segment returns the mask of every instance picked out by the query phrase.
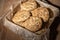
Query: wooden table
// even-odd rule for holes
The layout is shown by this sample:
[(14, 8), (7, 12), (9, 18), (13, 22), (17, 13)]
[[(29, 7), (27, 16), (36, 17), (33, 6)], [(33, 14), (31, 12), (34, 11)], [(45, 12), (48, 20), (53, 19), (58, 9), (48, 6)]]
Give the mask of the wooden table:
[(53, 4), (60, 7), (60, 0), (47, 0), (49, 1)]

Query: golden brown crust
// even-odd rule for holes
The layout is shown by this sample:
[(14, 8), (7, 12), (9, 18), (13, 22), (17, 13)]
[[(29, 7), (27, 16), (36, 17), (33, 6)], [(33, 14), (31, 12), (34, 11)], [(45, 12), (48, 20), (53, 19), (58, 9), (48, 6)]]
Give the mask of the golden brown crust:
[(30, 1), (32, 2), (29, 1), (27, 2), (26, 2), (22, 4), (21, 5), (21, 10), (31, 11), (32, 10), (36, 8), (37, 6), (36, 2), (34, 1)]
[(16, 23), (19, 22), (24, 21), (30, 17), (30, 13), (28, 11), (22, 10), (24, 11), (18, 11), (14, 16), (12, 19), (12, 21)]
[(38, 30), (42, 27), (42, 20), (40, 18), (36, 17), (32, 17), (34, 16), (31, 17), (23, 23), (20, 23), (20, 25), (21, 25), (27, 29), (34, 32)]
[(32, 11), (31, 12), (33, 16), (37, 16), (42, 18), (44, 22), (47, 22), (49, 18), (49, 12), (47, 8), (43, 7), (40, 7)]

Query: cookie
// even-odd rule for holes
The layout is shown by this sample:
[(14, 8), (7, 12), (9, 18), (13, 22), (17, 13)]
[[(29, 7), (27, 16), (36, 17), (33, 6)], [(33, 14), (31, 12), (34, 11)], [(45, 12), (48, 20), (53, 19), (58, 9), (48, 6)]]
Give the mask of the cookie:
[(37, 6), (37, 5), (35, 1), (27, 1), (29, 2), (22, 3), (21, 6), (21, 10), (31, 11), (32, 10), (38, 7)]
[(14, 16), (12, 19), (12, 21), (16, 23), (19, 22), (24, 21), (30, 17), (30, 12), (23, 10), (22, 11), (18, 11)]
[(49, 18), (49, 12), (47, 8), (43, 7), (40, 7), (32, 11), (31, 12), (33, 16), (37, 16), (43, 19), (44, 22), (47, 22)]
[(20, 25), (31, 31), (35, 32), (41, 28), (42, 26), (42, 20), (40, 18), (36, 17), (32, 17), (34, 16), (30, 17), (29, 19), (22, 23), (20, 23)]

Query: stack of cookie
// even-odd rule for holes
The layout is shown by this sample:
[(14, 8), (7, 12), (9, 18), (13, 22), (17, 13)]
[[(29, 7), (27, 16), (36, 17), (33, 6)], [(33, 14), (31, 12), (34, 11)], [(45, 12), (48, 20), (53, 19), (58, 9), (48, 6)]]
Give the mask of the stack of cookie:
[(26, 0), (28, 1), (25, 0), (23, 3), (22, 2), (20, 7), (22, 8), (20, 10), (16, 12), (12, 19), (12, 20), (14, 23), (19, 25), (30, 31), (35, 32), (41, 29), (43, 24), (43, 22), (47, 22), (48, 21), (50, 16), (49, 17), (49, 12), (48, 8), (44, 7), (42, 7), (38, 6), (37, 2), (34, 0)]

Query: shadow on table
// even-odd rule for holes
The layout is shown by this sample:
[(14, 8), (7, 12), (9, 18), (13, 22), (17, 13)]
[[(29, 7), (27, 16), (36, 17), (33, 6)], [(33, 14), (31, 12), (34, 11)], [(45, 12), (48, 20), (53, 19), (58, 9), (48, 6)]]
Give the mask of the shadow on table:
[(56, 40), (57, 34), (58, 34), (57, 30), (58, 26), (60, 23), (60, 17), (56, 17), (50, 28), (50, 36), (49, 40)]

